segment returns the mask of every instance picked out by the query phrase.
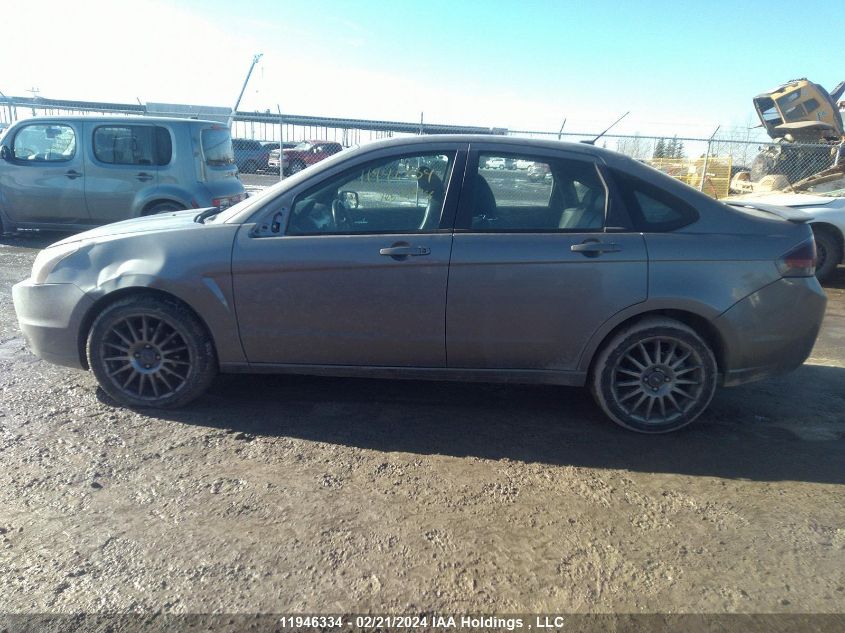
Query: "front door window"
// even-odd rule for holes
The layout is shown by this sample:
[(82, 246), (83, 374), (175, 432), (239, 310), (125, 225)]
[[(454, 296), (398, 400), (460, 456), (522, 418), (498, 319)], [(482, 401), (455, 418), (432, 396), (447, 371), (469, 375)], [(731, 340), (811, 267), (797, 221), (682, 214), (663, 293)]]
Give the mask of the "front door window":
[(12, 149), (15, 159), (36, 162), (63, 162), (71, 160), (75, 156), (76, 146), (76, 135), (70, 126), (58, 124), (34, 124), (23, 127), (15, 136)]
[(334, 177), (299, 196), (294, 203), (287, 231), (288, 235), (414, 233), (433, 231), (439, 227), (448, 182), (454, 160), (454, 153), (432, 153), (411, 155), (374, 162)]

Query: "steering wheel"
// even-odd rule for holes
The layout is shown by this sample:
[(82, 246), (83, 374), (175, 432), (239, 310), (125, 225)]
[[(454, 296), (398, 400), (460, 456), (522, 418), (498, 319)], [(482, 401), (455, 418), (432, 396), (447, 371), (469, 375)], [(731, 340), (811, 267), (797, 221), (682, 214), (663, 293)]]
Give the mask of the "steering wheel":
[(348, 210), (344, 204), (339, 198), (332, 201), (331, 208), (332, 219), (334, 224), (335, 230), (350, 230), (352, 226), (349, 216)]

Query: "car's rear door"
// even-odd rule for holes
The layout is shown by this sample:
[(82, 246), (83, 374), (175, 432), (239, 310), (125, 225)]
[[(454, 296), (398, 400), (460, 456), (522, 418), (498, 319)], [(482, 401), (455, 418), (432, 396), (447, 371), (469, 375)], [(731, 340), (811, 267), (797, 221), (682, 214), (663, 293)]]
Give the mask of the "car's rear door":
[[(91, 219), (98, 223), (108, 223), (132, 217), (135, 213), (146, 189), (153, 187), (157, 184), (159, 156), (157, 137), (161, 134), (170, 136), (166, 129), (147, 123), (99, 122), (85, 122), (84, 131), (89, 158), (87, 165), (85, 189), (87, 205)], [(168, 149), (167, 163), (170, 158)]]
[[(385, 153), (324, 172), (269, 204), (256, 228), (240, 230), (233, 249), (233, 282), (241, 338), (248, 361), (253, 365), (274, 364), (445, 368), (445, 316), (446, 290), (452, 242), (451, 228), (457, 203), (457, 188), (466, 158), (461, 144), (448, 143), (434, 146), (426, 144)], [(421, 184), (413, 168), (427, 164), (443, 181), (440, 199), (433, 201)], [(346, 209), (336, 206), (333, 220), (332, 203), (341, 198), (346, 201)], [(274, 218), (279, 225), (277, 233), (272, 227)]]
[[(575, 371), (581, 353), (594, 331), (618, 311), (647, 299), (647, 253), (642, 235), (617, 226), (617, 202), (609, 195), (599, 162), (589, 154), (533, 148), (514, 152), (514, 145), (472, 144), (456, 226), (450, 270), (446, 321), (448, 368)], [(551, 176), (534, 182), (523, 169), (490, 170), (478, 167), (499, 156), (513, 164), (519, 160), (548, 166)]]

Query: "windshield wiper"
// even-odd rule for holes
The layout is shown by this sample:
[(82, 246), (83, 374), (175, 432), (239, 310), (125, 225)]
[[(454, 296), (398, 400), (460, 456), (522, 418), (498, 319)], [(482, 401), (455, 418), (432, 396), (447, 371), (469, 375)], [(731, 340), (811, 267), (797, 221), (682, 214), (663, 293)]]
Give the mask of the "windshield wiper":
[(207, 219), (219, 214), (221, 210), (217, 207), (210, 207), (199, 212), (194, 218), (194, 222), (204, 224)]

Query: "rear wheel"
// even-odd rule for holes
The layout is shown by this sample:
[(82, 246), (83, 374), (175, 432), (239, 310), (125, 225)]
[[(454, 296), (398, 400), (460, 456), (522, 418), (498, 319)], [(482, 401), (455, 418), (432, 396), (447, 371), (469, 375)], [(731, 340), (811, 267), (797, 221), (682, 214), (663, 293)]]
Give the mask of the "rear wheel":
[(679, 429), (691, 423), (706, 409), (715, 392), (717, 368), (713, 352), (701, 337), (688, 326), (672, 319), (652, 316), (625, 328), (608, 341), (597, 357), (591, 377), (591, 389), (596, 402), (613, 421), (625, 428), (644, 433), (665, 433)]
[(831, 231), (823, 228), (813, 228), (816, 245), (817, 254), (816, 273), (816, 277), (822, 281), (829, 279), (835, 272), (839, 263), (841, 263), (843, 256), (841, 243)]
[(175, 202), (163, 201), (152, 205), (144, 211), (144, 215), (154, 215), (167, 212), (171, 212), (184, 210), (184, 207)]
[(255, 173), (257, 170), (257, 165), (255, 161), (251, 160), (247, 160), (244, 165), (242, 171), (245, 173)]
[(212, 340), (202, 324), (190, 310), (178, 302), (151, 296), (136, 296), (117, 301), (102, 311), (93, 324), (87, 340), (87, 356), (89, 364), (103, 390), (120, 404), (135, 407), (173, 407), (183, 405), (200, 396), (207, 388), (217, 372), (217, 360)]

